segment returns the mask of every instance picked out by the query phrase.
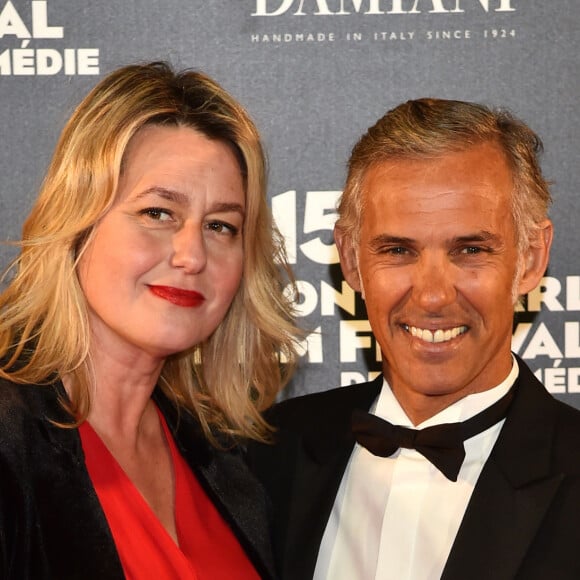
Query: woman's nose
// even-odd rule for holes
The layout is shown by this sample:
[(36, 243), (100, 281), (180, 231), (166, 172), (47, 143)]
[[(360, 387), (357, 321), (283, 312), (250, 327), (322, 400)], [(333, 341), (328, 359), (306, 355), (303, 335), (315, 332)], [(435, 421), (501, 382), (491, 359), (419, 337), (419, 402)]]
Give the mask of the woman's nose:
[(207, 252), (202, 229), (199, 225), (191, 223), (186, 223), (174, 234), (173, 241), (173, 253), (171, 259), (172, 266), (183, 269), (188, 273), (196, 273), (204, 269), (207, 262)]

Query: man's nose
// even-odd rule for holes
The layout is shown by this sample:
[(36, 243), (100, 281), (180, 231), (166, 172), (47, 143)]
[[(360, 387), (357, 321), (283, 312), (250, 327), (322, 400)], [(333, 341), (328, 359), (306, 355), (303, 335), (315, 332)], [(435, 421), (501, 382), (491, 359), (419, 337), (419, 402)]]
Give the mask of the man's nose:
[(452, 303), (456, 300), (456, 266), (450, 263), (445, 256), (425, 256), (420, 259), (413, 282), (413, 292), (414, 298), (418, 305), (426, 312), (438, 312), (444, 307)]
[(199, 224), (191, 223), (187, 222), (173, 235), (173, 253), (171, 259), (172, 266), (183, 269), (186, 273), (196, 273), (201, 271), (205, 268), (207, 261), (207, 251), (202, 228)]

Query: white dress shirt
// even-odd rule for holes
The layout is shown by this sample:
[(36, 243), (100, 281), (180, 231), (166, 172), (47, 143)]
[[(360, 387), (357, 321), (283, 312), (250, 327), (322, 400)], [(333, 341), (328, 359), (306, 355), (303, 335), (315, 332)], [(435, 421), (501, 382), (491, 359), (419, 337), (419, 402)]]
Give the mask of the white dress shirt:
[[(388, 458), (375, 456), (356, 443), (342, 479), (320, 547), (313, 580), (435, 580), (440, 578), (475, 485), (503, 425), (503, 420), (465, 442), (466, 456), (456, 482), (450, 481), (424, 457), (414, 449), (401, 449)], [(490, 406), (506, 394), (516, 380), (519, 370), (514, 359), (511, 372), (501, 384), (492, 389), (467, 396), (417, 426), (413, 425), (399, 404), (386, 381), (371, 412), (395, 424), (420, 429), (438, 424), (465, 421)]]

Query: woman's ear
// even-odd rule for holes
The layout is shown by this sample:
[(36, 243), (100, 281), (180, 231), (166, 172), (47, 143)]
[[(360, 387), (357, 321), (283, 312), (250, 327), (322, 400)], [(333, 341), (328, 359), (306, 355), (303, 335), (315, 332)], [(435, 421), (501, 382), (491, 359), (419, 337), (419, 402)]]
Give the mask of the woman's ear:
[(538, 228), (535, 237), (530, 242), (528, 247), (523, 256), (524, 264), (518, 283), (518, 293), (520, 296), (526, 294), (535, 288), (540, 282), (546, 271), (548, 265), (551, 245), (553, 238), (553, 223), (549, 220), (545, 220)]
[(334, 227), (334, 238), (337, 248), (340, 260), (341, 269), (344, 277), (348, 284), (356, 291), (362, 292), (362, 287), (358, 265), (358, 255), (351, 236), (345, 234), (344, 230), (336, 226)]

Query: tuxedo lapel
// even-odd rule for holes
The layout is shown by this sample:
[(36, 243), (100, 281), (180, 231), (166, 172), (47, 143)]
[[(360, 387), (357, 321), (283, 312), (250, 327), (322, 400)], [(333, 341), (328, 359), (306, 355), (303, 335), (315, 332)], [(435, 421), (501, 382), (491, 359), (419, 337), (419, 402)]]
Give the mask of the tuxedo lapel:
[(302, 444), (297, 449), (295, 477), (292, 484), (291, 500), (288, 507), (286, 538), (283, 544), (285, 552), (281, 555), (282, 565), (282, 578), (311, 578), (314, 571), (319, 547), (343, 473), (349, 458), (353, 444), (343, 441), (337, 447), (334, 453), (329, 454), (322, 462), (316, 461)]
[[(311, 578), (314, 572), (319, 548), (334, 502), (337, 492), (354, 445), (354, 440), (349, 426), (353, 408), (368, 410), (380, 391), (383, 379), (380, 375), (374, 382), (334, 390), (331, 396), (321, 396), (319, 407), (315, 398), (309, 397), (308, 407), (304, 408), (304, 424), (308, 426), (291, 444), (286, 446), (288, 452), (296, 455), (288, 460), (295, 467), (292, 481), (287, 516), (287, 527), (283, 541), (284, 551), (281, 557), (283, 578)], [(301, 415), (300, 404), (293, 406), (294, 420)]]
[(511, 580), (517, 575), (517, 571), (563, 478), (562, 474), (550, 472), (552, 442), (556, 419), (554, 402), (525, 365), (520, 365), (520, 377), (517, 382), (517, 392), (497, 442), (478, 480), (442, 575), (442, 580), (462, 580), (468, 577), (472, 580)]

